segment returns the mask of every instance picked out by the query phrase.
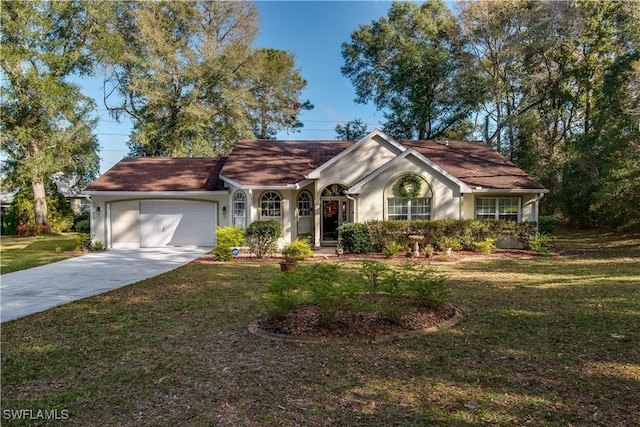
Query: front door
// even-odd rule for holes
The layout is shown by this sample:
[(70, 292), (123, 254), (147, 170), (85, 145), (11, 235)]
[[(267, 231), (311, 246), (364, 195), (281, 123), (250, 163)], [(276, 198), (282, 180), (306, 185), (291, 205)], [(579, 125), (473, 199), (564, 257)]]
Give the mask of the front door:
[(322, 241), (326, 243), (336, 243), (338, 240), (338, 228), (344, 223), (349, 222), (349, 204), (348, 199), (344, 198), (322, 199)]
[(322, 241), (337, 241), (338, 239), (339, 216), (339, 207), (340, 205), (339, 200), (322, 200), (322, 207), (323, 216), (322, 225)]

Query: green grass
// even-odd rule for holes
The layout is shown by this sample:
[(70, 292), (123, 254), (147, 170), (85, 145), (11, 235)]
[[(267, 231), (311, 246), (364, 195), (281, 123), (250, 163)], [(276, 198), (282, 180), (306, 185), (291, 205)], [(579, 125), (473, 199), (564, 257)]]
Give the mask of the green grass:
[(35, 236), (31, 237), (2, 236), (0, 240), (0, 256), (1, 260), (0, 271), (3, 274), (47, 264), (76, 256), (82, 253), (72, 253), (77, 246), (76, 237), (77, 233), (64, 233), (66, 234)]
[(245, 327), (263, 311), (261, 296), (269, 278), (277, 273), (278, 264), (193, 264), (143, 282), (2, 325), (2, 409), (68, 409), (70, 418), (63, 425), (173, 426), (178, 425), (301, 425), (568, 426), (621, 426), (638, 424), (640, 383), (640, 238), (591, 231), (560, 234), (554, 243), (563, 251), (576, 255), (527, 259), (487, 259), (434, 267), (447, 275), (455, 293), (453, 303), (463, 311), (464, 320), (452, 329), (415, 338), (382, 343), (298, 344), (267, 341), (248, 334)]

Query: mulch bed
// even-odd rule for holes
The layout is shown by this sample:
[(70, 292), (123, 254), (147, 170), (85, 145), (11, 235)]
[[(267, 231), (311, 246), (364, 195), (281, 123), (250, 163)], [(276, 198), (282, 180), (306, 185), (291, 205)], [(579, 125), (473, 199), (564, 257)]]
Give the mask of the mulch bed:
[(401, 336), (409, 332), (419, 331), (440, 325), (454, 318), (458, 313), (454, 306), (448, 304), (439, 309), (431, 309), (424, 307), (415, 307), (415, 312), (402, 316), (399, 322), (395, 323), (374, 312), (339, 311), (332, 325), (323, 325), (320, 310), (313, 304), (302, 304), (290, 312), (283, 319), (278, 319), (268, 316), (264, 316), (256, 320), (253, 324), (255, 328), (275, 336), (290, 337), (333, 338), (364, 338), (377, 340), (382, 337), (388, 337)]

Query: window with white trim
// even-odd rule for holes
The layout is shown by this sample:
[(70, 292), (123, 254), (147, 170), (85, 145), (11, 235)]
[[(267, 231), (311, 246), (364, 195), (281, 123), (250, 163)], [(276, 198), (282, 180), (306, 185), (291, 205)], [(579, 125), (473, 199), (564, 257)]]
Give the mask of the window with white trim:
[(387, 220), (431, 220), (431, 198), (414, 198), (410, 199), (404, 198), (389, 198), (387, 205)]
[(502, 220), (518, 222), (519, 218), (520, 204), (520, 199), (516, 197), (498, 197), (494, 198), (484, 197), (480, 197), (476, 199), (476, 219), (485, 219)]
[(270, 191), (263, 194), (260, 200), (260, 215), (262, 220), (268, 220), (272, 219), (274, 220), (281, 221), (282, 212), (281, 207), (281, 198), (279, 194), (272, 191)]
[(298, 199), (298, 234), (307, 234), (312, 233), (313, 227), (313, 200), (311, 195), (308, 191), (304, 191), (299, 194)]
[(239, 191), (234, 194), (232, 202), (233, 221), (233, 225), (239, 228), (245, 228), (246, 220), (246, 198), (244, 192)]
[(304, 191), (299, 194), (298, 201), (298, 211), (299, 217), (309, 217), (312, 215), (313, 205), (311, 194), (306, 191)]

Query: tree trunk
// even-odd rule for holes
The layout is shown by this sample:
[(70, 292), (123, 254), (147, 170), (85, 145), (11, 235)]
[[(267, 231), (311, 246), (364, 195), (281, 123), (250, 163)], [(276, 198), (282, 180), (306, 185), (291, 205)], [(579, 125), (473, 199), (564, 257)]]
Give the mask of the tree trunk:
[(32, 181), (32, 191), (34, 199), (35, 222), (39, 225), (43, 225), (49, 227), (48, 214), (46, 199), (46, 195), (44, 182), (40, 180)]

